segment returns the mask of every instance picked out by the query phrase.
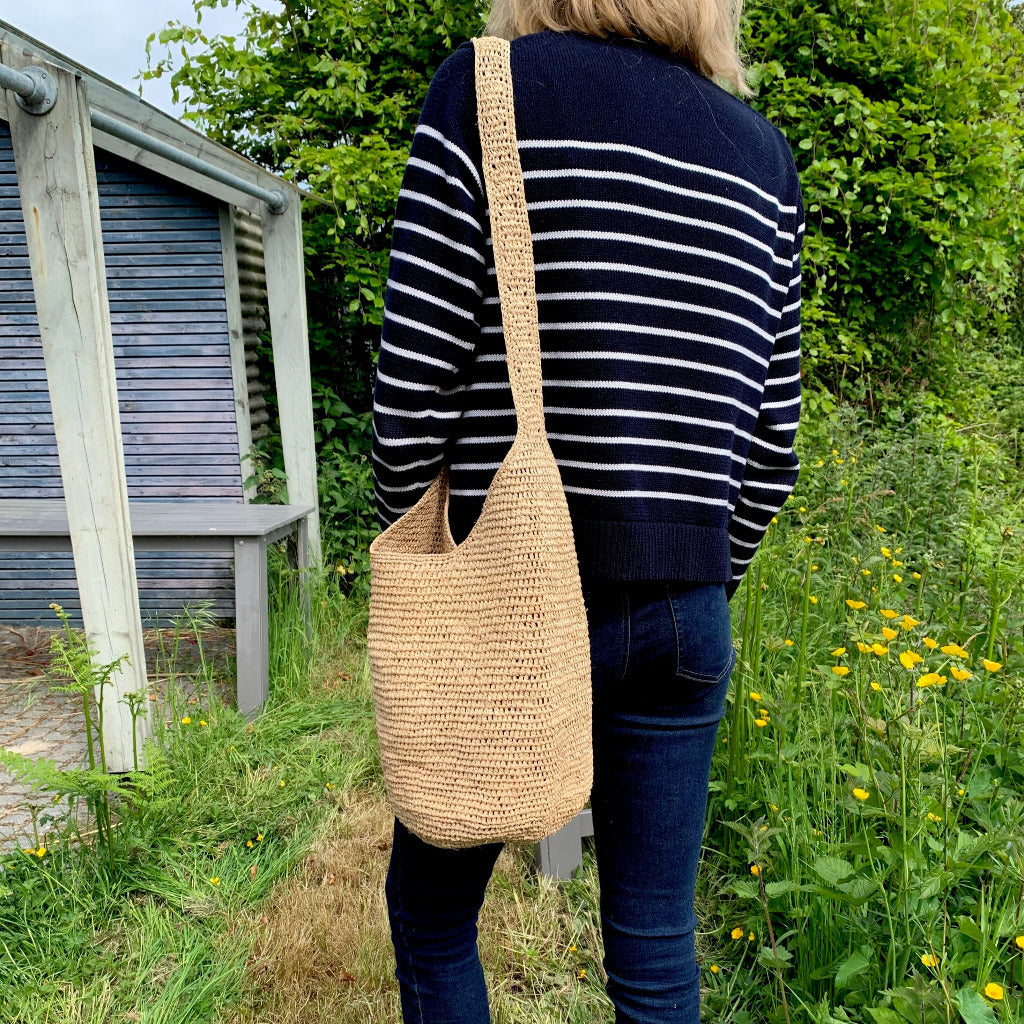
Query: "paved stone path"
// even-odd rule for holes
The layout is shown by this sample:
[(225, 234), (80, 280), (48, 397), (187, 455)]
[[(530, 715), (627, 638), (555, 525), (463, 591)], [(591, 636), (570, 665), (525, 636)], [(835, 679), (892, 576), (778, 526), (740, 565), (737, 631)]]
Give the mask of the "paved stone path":
[[(83, 767), (88, 763), (81, 698), (77, 695), (53, 694), (47, 685), (50, 639), (57, 630), (38, 627), (18, 628), (0, 627), (0, 746), (29, 756), (51, 758), (59, 768)], [(212, 666), (221, 701), (234, 704), (234, 630), (211, 628), (201, 632), (202, 655), (194, 635), (175, 634), (173, 630), (147, 631), (144, 636), (150, 692), (156, 696), (155, 707), (165, 720), (173, 713), (171, 704), (199, 703), (197, 680), (203, 661)], [(39, 837), (44, 840), (51, 823), (46, 818), (66, 819), (67, 798), (56, 805), (47, 793), (33, 791), (0, 766), (0, 851), (35, 845), (30, 806), (38, 808)], [(79, 825), (84, 832), (88, 825), (84, 806), (78, 812)]]

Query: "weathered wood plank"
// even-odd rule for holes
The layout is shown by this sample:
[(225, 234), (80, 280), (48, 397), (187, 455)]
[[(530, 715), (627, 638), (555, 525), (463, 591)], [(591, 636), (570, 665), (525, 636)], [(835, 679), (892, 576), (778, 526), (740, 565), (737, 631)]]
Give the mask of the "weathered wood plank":
[[(133, 751), (152, 732), (147, 713), (133, 720), (123, 698), (125, 691), (144, 691), (147, 684), (125, 473), (117, 413), (113, 347), (107, 303), (102, 236), (86, 86), (71, 73), (52, 64), (46, 68), (58, 85), (57, 103), (49, 115), (29, 115), (15, 105), (8, 112), (39, 316), (40, 332), (51, 383), (63, 481), (86, 631), (101, 664), (127, 655), (129, 660), (96, 695), (104, 704), (106, 762), (111, 771), (123, 771), (133, 767)], [(15, 70), (38, 62), (38, 56), (6, 42), (0, 46), (0, 59)]]
[(264, 206), (261, 211), (262, 234), (267, 277), (268, 306), (283, 450), (289, 501), (312, 506), (314, 510), (309, 523), (310, 558), (315, 566), (321, 562), (321, 550), (307, 314), (306, 309), (301, 203), (293, 200), (283, 214), (273, 214)]
[(231, 207), (222, 204), (219, 211), (224, 273), (224, 281), (233, 392), (241, 472), (244, 494), (247, 501), (252, 501), (256, 495), (255, 482), (244, 483), (252, 478), (254, 472), (251, 460), (252, 436), (240, 289), (239, 276), (233, 214)]

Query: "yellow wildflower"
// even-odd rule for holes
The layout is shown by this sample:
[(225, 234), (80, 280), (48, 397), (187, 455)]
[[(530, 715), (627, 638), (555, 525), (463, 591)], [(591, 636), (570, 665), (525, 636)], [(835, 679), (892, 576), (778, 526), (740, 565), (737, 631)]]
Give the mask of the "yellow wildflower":
[(264, 837), (262, 833), (258, 833), (256, 838), (257, 838), (258, 843), (262, 841)]
[(187, 725), (191, 724), (191, 720), (190, 716), (185, 716), (181, 718), (181, 724)]
[(202, 726), (205, 727), (208, 723), (207, 724), (206, 720), (201, 719), (199, 723), (201, 727)]
[(811, 571), (817, 571), (820, 567), (816, 564), (812, 564), (811, 567)]
[(248, 848), (252, 848), (254, 844), (252, 840), (250, 839), (251, 840), (247, 840), (247, 844), (246, 844)]
[(867, 653), (871, 651), (871, 646), (861, 641), (857, 641), (857, 645), (858, 649), (861, 653)]
[(876, 524), (875, 528), (878, 532), (885, 533), (887, 532), (885, 528), (881, 526)]
[(764, 728), (768, 723), (766, 719), (760, 718), (756, 718), (754, 721), (755, 726), (759, 728)]
[(959, 796), (963, 796), (965, 794), (965, 790), (961, 787), (962, 788), (958, 788), (957, 792)]
[(888, 647), (880, 644), (876, 642), (871, 645), (871, 649), (877, 656), (881, 657), (888, 654)]
[(899, 658), (900, 663), (907, 669), (913, 669), (915, 665), (923, 662), (923, 657), (913, 651), (906, 650), (900, 653)]
[(717, 964), (712, 964), (709, 969), (714, 974), (718, 974), (720, 969)]
[(571, 952), (576, 951), (577, 947), (573, 944), (568, 947), (568, 951)]
[(903, 561), (893, 558), (891, 563), (893, 567), (897, 567), (896, 568), (904, 566), (905, 563)]
[(926, 636), (922, 640), (925, 646), (932, 650), (933, 650), (939, 646), (938, 642), (930, 637)]
[(870, 792), (856, 786), (852, 791), (853, 796), (859, 800), (863, 801), (868, 799), (870, 795)]
[(815, 595), (810, 595), (809, 600), (811, 604), (816, 604), (818, 603), (818, 599)]
[(47, 850), (45, 846), (41, 846), (35, 851), (38, 858), (42, 858), (46, 854)]
[(799, 509), (800, 512), (805, 512), (807, 511), (806, 506), (800, 506)]
[(893, 619), (897, 617), (899, 613), (897, 611), (890, 609), (880, 609), (880, 614), (887, 619)]
[(870, 684), (871, 689), (875, 691), (881, 691), (882, 687), (876, 680), (872, 680)]
[(846, 647), (838, 647), (831, 652), (833, 656), (843, 656), (846, 652)]
[(792, 646), (794, 645), (794, 641), (790, 638), (786, 638), (783, 643), (787, 646)]
[(850, 673), (850, 668), (846, 666), (832, 666), (832, 672), (838, 676), (845, 676)]
[(914, 579), (919, 580), (922, 578), (922, 574), (917, 571), (913, 571), (912, 575)]
[(949, 656), (964, 659), (969, 658), (969, 652), (965, 650), (960, 646), (956, 644), (948, 644), (941, 647), (941, 652)]
[(903, 579), (899, 574), (893, 574), (893, 579), (898, 583), (902, 583)]
[(586, 974), (586, 968), (582, 968), (578, 971), (577, 978), (581, 979), (585, 978)]
[(972, 676), (971, 672), (965, 669), (962, 669), (954, 665), (950, 670), (955, 679), (962, 681)]
[(1003, 987), (998, 984), (993, 982), (990, 982), (985, 985), (984, 992), (986, 996), (994, 1001), (1001, 1001), (1004, 997), (1004, 992)]
[(869, 576), (873, 573), (870, 569), (864, 568), (865, 569), (861, 569), (861, 574), (864, 576)]
[(881, 631), (885, 639), (890, 641), (895, 639), (898, 635), (898, 631), (887, 626), (883, 626)]
[(1014, 941), (1017, 946), (1023, 950), (1024, 950), (1024, 934), (1016, 936)]
[(909, 631), (921, 623), (906, 613), (901, 620), (900, 625), (905, 631)]
[(934, 822), (938, 822), (942, 821), (941, 816), (937, 815), (932, 812), (928, 812), (927, 816), (930, 821)]
[(755, 935), (752, 931), (747, 935), (748, 941), (752, 941), (755, 939)]
[(762, 698), (761, 694), (755, 691), (750, 691), (749, 694), (750, 699), (756, 702), (761, 702)]
[(933, 968), (939, 965), (939, 959), (934, 953), (927, 953), (921, 955), (920, 959), (922, 964), (927, 967)]
[(866, 607), (865, 602), (851, 599), (847, 599), (845, 603), (853, 610), (860, 610)]
[(735, 940), (742, 938), (745, 933), (745, 928), (738, 926), (731, 930), (730, 934), (732, 939)]
[(891, 550), (887, 547), (883, 546), (881, 550), (882, 555), (887, 558), (891, 558), (892, 554)]
[(759, 877), (761, 868), (755, 863), (750, 866), (750, 872), (754, 877)]
[(285, 786), (285, 780), (283, 779), (281, 779), (279, 783), (280, 788)]
[(773, 524), (777, 524), (778, 520), (777, 516), (773, 516), (771, 521)]
[(208, 879), (210, 883), (215, 886), (220, 886), (220, 881), (219, 876), (214, 876)]
[(1003, 667), (1001, 663), (990, 660), (984, 657), (982, 660), (983, 665), (988, 672), (997, 672)]
[(946, 676), (932, 672), (922, 675), (917, 681), (918, 687), (927, 687), (935, 685), (942, 685), (946, 680)]

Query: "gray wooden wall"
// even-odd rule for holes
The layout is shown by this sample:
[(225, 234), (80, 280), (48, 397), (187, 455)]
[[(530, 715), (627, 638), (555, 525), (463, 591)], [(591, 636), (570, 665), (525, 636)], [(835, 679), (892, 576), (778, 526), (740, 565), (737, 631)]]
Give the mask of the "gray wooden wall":
[[(241, 502), (243, 494), (233, 396), (218, 201), (98, 149), (95, 154), (129, 498), (152, 500), (170, 499)], [(0, 497), (61, 497), (62, 489), (9, 132), (0, 120)], [(139, 553), (136, 558), (144, 626), (167, 622), (186, 602), (211, 601), (215, 618), (233, 616), (231, 564), (226, 558), (168, 553)], [(78, 602), (71, 555), (0, 555), (0, 624), (54, 623), (48, 604), (55, 600), (77, 614)], [(249, 292), (258, 287), (260, 266), (247, 266)], [(259, 383), (252, 374), (250, 396), (260, 398)]]

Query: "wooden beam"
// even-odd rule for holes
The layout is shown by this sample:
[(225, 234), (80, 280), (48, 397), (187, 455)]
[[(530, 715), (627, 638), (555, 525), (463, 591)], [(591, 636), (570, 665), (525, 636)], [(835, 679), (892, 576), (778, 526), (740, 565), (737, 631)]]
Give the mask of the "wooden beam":
[(264, 206), (261, 214), (272, 347), (289, 504), (314, 506), (309, 525), (309, 560), (317, 567), (321, 562), (321, 544), (318, 512), (319, 508), (313, 422), (310, 363), (305, 291), (301, 205), (293, 201), (283, 214), (273, 214)]
[(245, 483), (254, 473), (251, 459), (252, 435), (247, 377), (238, 264), (232, 207), (221, 203), (219, 211), (227, 311), (232, 378), (244, 495), (247, 502), (251, 502), (256, 496), (256, 483)]
[[(64, 68), (43, 64), (58, 84), (58, 100), (51, 113), (39, 116), (26, 113), (8, 96), (8, 112), (47, 378), (85, 631), (101, 665), (127, 654), (129, 661), (97, 694), (104, 713), (104, 753), (108, 771), (124, 771), (133, 768), (133, 724), (128, 706), (120, 701), (127, 690), (147, 694), (147, 681), (118, 407), (118, 398), (86, 84)], [(16, 69), (40, 62), (38, 56), (3, 43), (0, 60)], [(150, 702), (144, 699), (134, 735), (141, 755), (143, 739), (150, 733)]]

